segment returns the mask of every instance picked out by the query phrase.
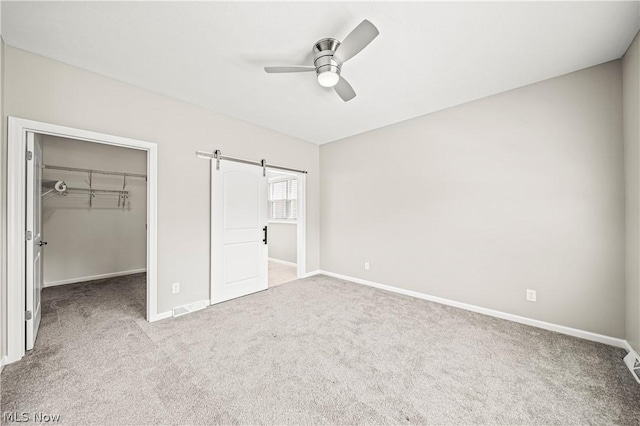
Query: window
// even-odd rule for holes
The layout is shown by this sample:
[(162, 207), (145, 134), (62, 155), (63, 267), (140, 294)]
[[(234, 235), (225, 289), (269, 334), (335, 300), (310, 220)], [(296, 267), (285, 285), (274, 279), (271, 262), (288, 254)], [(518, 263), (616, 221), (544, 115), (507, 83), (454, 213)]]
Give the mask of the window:
[(288, 178), (284, 179), (279, 179), (269, 182), (269, 220), (282, 220), (295, 222), (297, 219), (297, 178)]

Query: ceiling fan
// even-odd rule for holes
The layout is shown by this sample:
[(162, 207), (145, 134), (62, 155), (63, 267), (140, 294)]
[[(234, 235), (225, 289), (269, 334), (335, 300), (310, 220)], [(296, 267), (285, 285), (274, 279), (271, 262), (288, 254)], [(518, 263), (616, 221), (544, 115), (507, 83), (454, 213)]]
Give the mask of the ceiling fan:
[(342, 64), (352, 58), (362, 50), (378, 36), (379, 32), (371, 22), (364, 20), (341, 42), (332, 38), (326, 38), (318, 41), (313, 45), (314, 61), (314, 66), (285, 66), (263, 67), (267, 73), (287, 73), (316, 71), (318, 83), (324, 87), (333, 87), (337, 94), (346, 102), (354, 98), (356, 94), (352, 87), (341, 75)]

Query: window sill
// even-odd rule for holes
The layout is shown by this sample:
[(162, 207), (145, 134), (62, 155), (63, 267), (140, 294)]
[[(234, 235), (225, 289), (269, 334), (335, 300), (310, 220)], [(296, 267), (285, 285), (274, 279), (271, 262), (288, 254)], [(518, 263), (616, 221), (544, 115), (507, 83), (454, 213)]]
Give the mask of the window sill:
[(267, 223), (285, 224), (290, 224), (295, 225), (297, 224), (297, 220), (283, 220), (271, 219), (267, 221), (269, 222)]

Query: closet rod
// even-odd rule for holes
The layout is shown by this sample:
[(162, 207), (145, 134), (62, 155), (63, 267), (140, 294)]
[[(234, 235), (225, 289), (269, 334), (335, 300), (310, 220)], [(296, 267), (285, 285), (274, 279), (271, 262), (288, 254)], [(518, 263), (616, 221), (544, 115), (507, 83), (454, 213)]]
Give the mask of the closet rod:
[(130, 191), (124, 190), (107, 190), (99, 189), (77, 188), (68, 188), (67, 191), (77, 191), (89, 193), (108, 194), (117, 194), (128, 195)]
[(147, 175), (143, 174), (129, 173), (123, 172), (107, 171), (87, 169), (76, 168), (66, 167), (47, 165), (43, 165), (43, 169), (60, 170), (76, 172), (93, 173), (108, 175), (112, 175), (132, 177), (147, 178)]
[(202, 151), (196, 151), (196, 155), (201, 158), (220, 161), (221, 160), (233, 161), (236, 162), (253, 165), (270, 169), (274, 169), (293, 172), (307, 174), (307, 171), (281, 166), (266, 163), (264, 160), (260, 161), (255, 161), (222, 155), (217, 149), (214, 153)]
[[(72, 192), (79, 192), (97, 194), (116, 194), (129, 196), (129, 190), (109, 190), (101, 189), (79, 188), (66, 188), (65, 190), (58, 193)], [(56, 190), (48, 188), (48, 189), (45, 193), (41, 194), (43, 196)]]

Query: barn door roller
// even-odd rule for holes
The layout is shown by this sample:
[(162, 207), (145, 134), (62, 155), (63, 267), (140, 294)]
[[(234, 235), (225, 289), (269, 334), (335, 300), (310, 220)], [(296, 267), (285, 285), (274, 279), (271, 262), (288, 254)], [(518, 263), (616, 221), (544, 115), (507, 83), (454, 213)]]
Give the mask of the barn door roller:
[(198, 157), (217, 161), (216, 162), (216, 170), (220, 169), (220, 160), (232, 161), (246, 164), (255, 165), (263, 168), (263, 176), (266, 176), (266, 169), (273, 169), (307, 174), (307, 171), (276, 165), (270, 164), (265, 160), (255, 161), (239, 158), (227, 156), (222, 155), (221, 150), (215, 150), (213, 153), (209, 152), (200, 151), (196, 151), (196, 154)]

